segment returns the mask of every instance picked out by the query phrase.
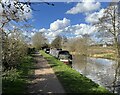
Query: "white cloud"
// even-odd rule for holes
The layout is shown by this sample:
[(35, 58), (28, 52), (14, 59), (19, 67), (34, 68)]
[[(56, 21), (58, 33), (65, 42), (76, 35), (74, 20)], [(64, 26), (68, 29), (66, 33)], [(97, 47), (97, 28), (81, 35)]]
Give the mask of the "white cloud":
[(76, 29), (75, 34), (78, 35), (90, 34), (94, 32), (95, 32), (96, 28), (93, 26), (88, 25), (84, 24), (80, 24), (79, 27), (81, 28)]
[[(85, 24), (77, 24), (75, 25), (74, 25), (67, 27), (64, 29), (63, 28), (63, 33), (67, 33), (74, 37), (82, 36), (82, 35), (86, 34), (90, 34), (90, 35), (96, 31), (96, 28), (93, 26)], [(69, 36), (69, 35), (68, 34), (68, 36)]]
[(86, 22), (91, 23), (95, 23), (99, 21), (99, 17), (100, 19), (104, 14), (105, 9), (101, 9), (99, 12), (95, 12), (91, 14), (88, 15), (85, 19)]
[(44, 32), (45, 37), (49, 40), (50, 43), (52, 41), (52, 39), (53, 41), (56, 36), (56, 32), (53, 32), (49, 30), (46, 32)]
[(53, 31), (67, 27), (69, 24), (70, 26), (70, 20), (65, 18), (63, 20), (59, 20), (59, 19), (50, 24), (50, 30), (55, 30)]
[(77, 5), (66, 12), (66, 14), (76, 14), (85, 12), (89, 12), (94, 11), (99, 9), (101, 5), (99, 2), (95, 2), (95, 0), (82, 0), (82, 2), (81, 3), (77, 3)]
[(43, 28), (38, 31), (43, 33), (49, 31), (47, 29)]
[(1, 3), (0, 4), (0, 14), (2, 14), (3, 10)]
[(96, 30), (96, 28), (90, 25), (84, 24), (78, 24), (74, 25), (70, 25), (65, 27), (63, 24), (64, 27), (60, 28), (58, 28), (54, 29), (54, 32), (53, 29), (53, 28), (46, 29), (44, 28), (40, 29), (39, 32), (43, 32), (45, 36), (50, 42), (58, 35), (64, 35), (69, 38), (76, 37), (80, 37), (85, 34), (91, 34), (95, 32)]
[(34, 36), (35, 32), (31, 32), (31, 34), (29, 35)]
[(35, 28), (34, 29), (33, 27), (32, 32), (37, 32), (39, 30)]

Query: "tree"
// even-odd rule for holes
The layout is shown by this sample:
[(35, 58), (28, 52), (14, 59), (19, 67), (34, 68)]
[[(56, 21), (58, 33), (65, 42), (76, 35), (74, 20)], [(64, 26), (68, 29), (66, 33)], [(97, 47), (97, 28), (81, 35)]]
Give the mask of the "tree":
[(66, 36), (63, 36), (62, 39), (62, 43), (61, 41), (62, 48), (64, 48), (65, 49), (68, 42), (68, 40)]
[[(21, 58), (24, 57), (24, 56), (26, 53), (27, 44), (24, 42), (23, 38), (22, 31), (18, 25), (16, 24), (20, 22), (20, 21), (24, 21), (23, 22), (30, 18), (29, 16), (28, 18), (28, 14), (30, 17), (31, 11), (30, 7), (29, 5), (18, 2), (18, 0), (1, 0), (0, 3), (0, 9), (1, 7), (0, 14), (0, 24), (1, 22), (0, 27), (0, 46), (1, 50), (0, 52), (2, 56), (1, 59), (2, 57), (1, 61), (2, 59), (2, 65), (4, 70), (8, 70), (12, 68), (16, 68), (20, 62)], [(13, 25), (13, 22), (17, 22), (17, 23)]]
[(91, 40), (89, 35), (86, 34), (82, 36), (83, 37), (69, 39), (67, 45), (67, 49), (72, 52), (73, 52), (77, 55), (83, 55), (88, 56), (89, 52), (88, 54), (88, 49), (91, 43)]
[(119, 3), (117, 2), (111, 2), (109, 6), (105, 10), (104, 14), (102, 18), (99, 18), (99, 22), (97, 23), (96, 24), (97, 28), (98, 26), (99, 31), (104, 33), (105, 34), (101, 36), (105, 36), (110, 38), (114, 38), (112, 39), (114, 43), (113, 43), (115, 47), (116, 51), (116, 58), (118, 62), (118, 63), (115, 70), (115, 80), (113, 82), (113, 86), (114, 90), (113, 88), (113, 93), (115, 92), (116, 88), (118, 88), (117, 91), (119, 94), (120, 90), (118, 86), (119, 86), (120, 78), (119, 80), (120, 76), (120, 10), (119, 5), (120, 7), (120, 1)]
[(111, 3), (110, 6), (109, 6), (105, 9), (103, 17), (99, 18), (99, 22), (94, 25), (98, 28), (98, 32), (99, 30), (102, 34), (102, 36), (112, 38), (113, 36), (113, 39), (112, 39), (115, 45), (117, 56), (119, 59), (120, 57), (120, 41), (119, 43), (120, 35), (120, 31), (119, 33), (120, 29), (120, 23), (119, 25), (120, 21), (120, 17), (119, 13), (120, 11), (118, 11), (118, 5), (115, 3)]
[(73, 39), (68, 39), (68, 41), (66, 45), (68, 51), (69, 50), (71, 52), (75, 52), (75, 48), (76, 42), (75, 43), (76, 39), (72, 38)]
[[(3, 67), (5, 67), (7, 69), (13, 65), (14, 63), (14, 68), (15, 66), (14, 62), (15, 64), (16, 62), (18, 65), (18, 61), (20, 64), (20, 60), (21, 56), (24, 57), (24, 55), (26, 52), (22, 50), (27, 50), (25, 49), (27, 44), (26, 43), (24, 40), (21, 40), (21, 36), (23, 36), (22, 33), (27, 30), (24, 30), (25, 29), (29, 28), (28, 27), (28, 25), (26, 26), (25, 22), (27, 22), (27, 20), (31, 18), (31, 15), (32, 11), (37, 11), (31, 6), (36, 3), (31, 3), (30, 0), (29, 0), (25, 2), (20, 2), (20, 0), (0, 0), (0, 55), (2, 59), (0, 60), (3, 65)], [(47, 2), (39, 2), (41, 3), (45, 3), (45, 4), (54, 6), (54, 4), (51, 4)], [(22, 26), (18, 26), (20, 25), (19, 22), (21, 23), (22, 22), (25, 27), (24, 29), (23, 28)], [(15, 35), (13, 34), (17, 34), (15, 38), (15, 36), (9, 36), (11, 35)], [(24, 37), (25, 41), (27, 37)], [(12, 54), (13, 53), (15, 54)], [(14, 58), (14, 61), (13, 60)]]
[(46, 39), (42, 33), (38, 32), (35, 34), (34, 35), (32, 38), (32, 42), (33, 46), (37, 49), (40, 49), (47, 44), (48, 44), (48, 40)]
[(61, 41), (62, 43), (62, 37), (60, 36), (56, 36), (56, 38), (51, 42), (51, 46), (55, 48), (62, 48)]

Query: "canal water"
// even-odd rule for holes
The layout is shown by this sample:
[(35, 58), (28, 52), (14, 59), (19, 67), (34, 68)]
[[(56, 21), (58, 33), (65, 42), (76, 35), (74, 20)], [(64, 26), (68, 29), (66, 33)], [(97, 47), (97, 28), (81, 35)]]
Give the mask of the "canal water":
[(102, 86), (103, 86), (110, 91), (115, 93), (119, 93), (120, 95), (120, 71), (119, 73), (120, 67), (119, 69), (118, 62), (116, 61), (111, 60), (100, 58), (90, 58), (89, 56), (89, 58), (82, 56), (78, 56), (76, 57), (77, 56), (73, 57), (73, 61), (72, 68), (79, 72), (93, 81), (98, 84)]

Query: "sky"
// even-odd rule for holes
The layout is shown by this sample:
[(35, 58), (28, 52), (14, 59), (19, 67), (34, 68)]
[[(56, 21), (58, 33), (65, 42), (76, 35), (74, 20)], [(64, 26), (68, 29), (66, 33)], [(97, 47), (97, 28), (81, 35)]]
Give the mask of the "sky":
[[(77, 2), (66, 3), (62, 2), (50, 2), (52, 3), (56, 6), (52, 6), (42, 3), (44, 4), (37, 4), (37, 3), (32, 5), (33, 8), (37, 10), (40, 10), (38, 11), (33, 11), (32, 16), (33, 16), (32, 18), (32, 22), (33, 26), (37, 29), (44, 28), (48, 29), (50, 26), (50, 24), (59, 19), (59, 20), (63, 20), (61, 19), (66, 18), (70, 20), (71, 21), (71, 25), (79, 24), (81, 23), (85, 23), (86, 25), (85, 18), (86, 17), (84, 13), (72, 14), (66, 14), (67, 11), (73, 7), (76, 6)], [(108, 2), (101, 2), (101, 4), (100, 8), (106, 8), (108, 6)]]
[(48, 5), (44, 3), (39, 3), (37, 2), (32, 4), (31, 7), (38, 11), (32, 11), (32, 17), (30, 21), (29, 19), (29, 23), (31, 23), (34, 27), (32, 31), (34, 31), (35, 32), (30, 35), (34, 35), (34, 33), (39, 31), (40, 32), (44, 33), (46, 37), (50, 42), (58, 35), (65, 36), (68, 38), (73, 38), (80, 37), (85, 34), (88, 34), (93, 36), (94, 40), (98, 40), (95, 35), (96, 30), (95, 27), (92, 26), (92, 23), (94, 23), (98, 21), (98, 18), (102, 16), (105, 9), (109, 4), (109, 2), (95, 2), (94, 0), (90, 0), (92, 2), (87, 2), (88, 0), (82, 0), (84, 1), (79, 3), (77, 2), (68, 2), (70, 3), (64, 2), (50, 2), (51, 4), (53, 3), (54, 5), (55, 6)]
[[(35, 28), (39, 29), (42, 28), (49, 28), (51, 23), (57, 20), (58, 19), (63, 20), (61, 19), (66, 18), (70, 20), (71, 20), (71, 24), (75, 24), (84, 22), (84, 19), (82, 18), (86, 17), (82, 14), (73, 15), (67, 14), (66, 15), (66, 11), (70, 9), (71, 8), (76, 5), (75, 1), (74, 3), (68, 3), (70, 4), (59, 2), (55, 2), (54, 5), (56, 6), (51, 6), (46, 4), (42, 4), (37, 6), (38, 5), (33, 6), (35, 10), (36, 9), (38, 9), (41, 11), (33, 11), (33, 17), (34, 21), (33, 22), (35, 26)], [(83, 19), (80, 19), (81, 18)]]
[[(39, 2), (32, 2), (31, 6), (27, 7), (28, 6), (24, 6), (25, 9), (22, 15), (20, 11), (19, 11), (17, 15), (18, 15), (20, 19), (24, 19), (24, 18), (28, 19), (28, 23), (32, 25), (34, 27), (28, 32), (24, 32), (24, 34), (28, 34), (30, 37), (34, 35), (37, 32), (42, 32), (49, 41), (50, 43), (57, 35), (66, 36), (67, 38), (71, 38), (82, 37), (82, 35), (87, 34), (88, 34), (97, 41), (98, 40), (100, 40), (95, 36), (97, 31), (96, 28), (91, 24), (98, 22), (98, 19), (103, 16), (103, 14), (105, 10), (109, 4), (109, 2), (101, 2), (93, 0), (81, 0), (81, 2), (48, 2), (51, 4), (53, 3), (54, 5), (54, 6)], [(0, 12), (1, 14), (3, 10), (1, 6), (3, 5), (0, 5)], [(14, 6), (12, 6), (11, 10), (14, 10)], [(26, 13), (27, 10), (28, 12), (31, 7), (31, 11)], [(3, 1), (4, 4), (5, 2), (5, 0), (1, 0)], [(8, 1), (10, 0), (6, 0), (9, 2), (7, 3), (12, 3)], [(21, 24), (23, 24), (22, 22)]]

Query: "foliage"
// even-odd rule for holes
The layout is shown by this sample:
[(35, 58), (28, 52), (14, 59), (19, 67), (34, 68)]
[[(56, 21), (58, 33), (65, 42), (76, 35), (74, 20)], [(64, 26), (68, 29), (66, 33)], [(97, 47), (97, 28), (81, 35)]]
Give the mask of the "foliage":
[(61, 62), (53, 57), (47, 54), (46, 54), (42, 51), (40, 51), (41, 53), (51, 66), (55, 72), (55, 73), (63, 86), (66, 91), (66, 93), (84, 93), (88, 94), (86, 93), (91, 94), (89, 93), (94, 94), (102, 93), (106, 94), (104, 93), (109, 93), (106, 89), (100, 86), (89, 79), (82, 75), (78, 72), (66, 65)]
[(5, 0), (7, 1), (1, 0), (0, 3), (0, 9), (1, 7), (0, 14), (0, 24), (1, 22), (0, 29), (0, 33), (1, 37), (0, 38), (0, 42), (2, 46), (1, 45), (2, 49), (2, 53), (1, 51), (3, 68), (5, 70), (9, 70), (13, 68), (16, 68), (21, 60), (21, 58), (25, 56), (27, 53), (27, 47), (28, 47), (25, 41), (25, 36), (23, 36), (22, 32), (23, 32), (17, 24), (13, 24), (13, 22), (17, 22), (18, 23), (22, 21), (24, 22), (25, 21), (30, 18), (31, 10), (29, 5), (18, 2), (18, 0)]
[(37, 49), (41, 49), (43, 47), (47, 44), (48, 44), (48, 41), (47, 40), (42, 33), (38, 32), (33, 35), (35, 36), (32, 36), (32, 42), (33, 46)]
[(67, 49), (72, 52), (74, 52), (81, 55), (88, 55), (88, 49), (90, 45), (90, 40), (91, 40), (89, 36), (90, 35), (83, 35), (82, 39), (81, 37), (79, 38), (69, 40), (67, 45)]
[(62, 39), (62, 43), (61, 44), (63, 49), (67, 48), (66, 47), (67, 42), (68, 44), (68, 40), (66, 36), (63, 36)]
[(13, 0), (15, 1), (11, 0), (5, 0), (7, 1), (1, 0), (0, 2), (1, 12), (0, 10), (1, 14), (0, 16), (2, 17), (2, 20), (0, 20), (2, 25), (0, 26), (3, 27), (7, 24), (9, 24), (7, 23), (13, 20), (17, 22), (22, 21), (20, 20), (24, 21), (22, 20), (27, 20), (28, 19), (30, 15), (32, 10), (31, 10), (29, 5), (27, 4), (20, 3), (18, 0)]
[(19, 68), (15, 69), (12, 69), (3, 73), (4, 75), (4, 77), (2, 79), (2, 84), (3, 82), (2, 89), (3, 94), (12, 95), (14, 95), (18, 94), (16, 95), (22, 94), (20, 95), (25, 94), (26, 90), (27, 83), (29, 82), (28, 77), (29, 76), (33, 73), (33, 70), (29, 69), (33, 66), (33, 60), (31, 56), (27, 56), (23, 58), (21, 64), (19, 64)]
[(35, 51), (35, 48), (29, 47), (27, 50), (27, 54), (31, 54), (35, 53), (36, 49)]
[[(10, 70), (12, 68), (16, 68), (19, 63), (17, 62), (20, 62), (22, 57), (24, 57), (27, 53), (27, 51), (29, 51), (27, 43), (29, 42), (27, 42), (30, 38), (28, 36), (22, 35), (29, 31), (30, 30), (26, 30), (32, 26), (27, 23), (26, 25), (27, 20), (31, 18), (32, 11), (34, 10), (32, 6), (32, 4), (29, 0), (25, 2), (20, 2), (20, 0), (0, 0), (0, 52), (2, 56), (3, 69), (6, 70)], [(55, 5), (47, 2), (42, 2), (53, 6)], [(22, 22), (22, 26), (21, 24)]]
[(61, 48), (62, 47), (61, 43), (62, 45), (61, 41), (62, 43), (62, 37), (60, 36), (56, 36), (56, 37), (51, 43), (51, 47), (56, 48)]
[(21, 58), (27, 54), (27, 44), (23, 41), (16, 37), (16, 34), (14, 38), (11, 33), (11, 36), (4, 38), (2, 48), (3, 46), (2, 52), (3, 50), (2, 54), (3, 52), (3, 59), (2, 57), (3, 66), (4, 70), (9, 70), (7, 69), (15, 68), (18, 64), (19, 61), (20, 63)]

